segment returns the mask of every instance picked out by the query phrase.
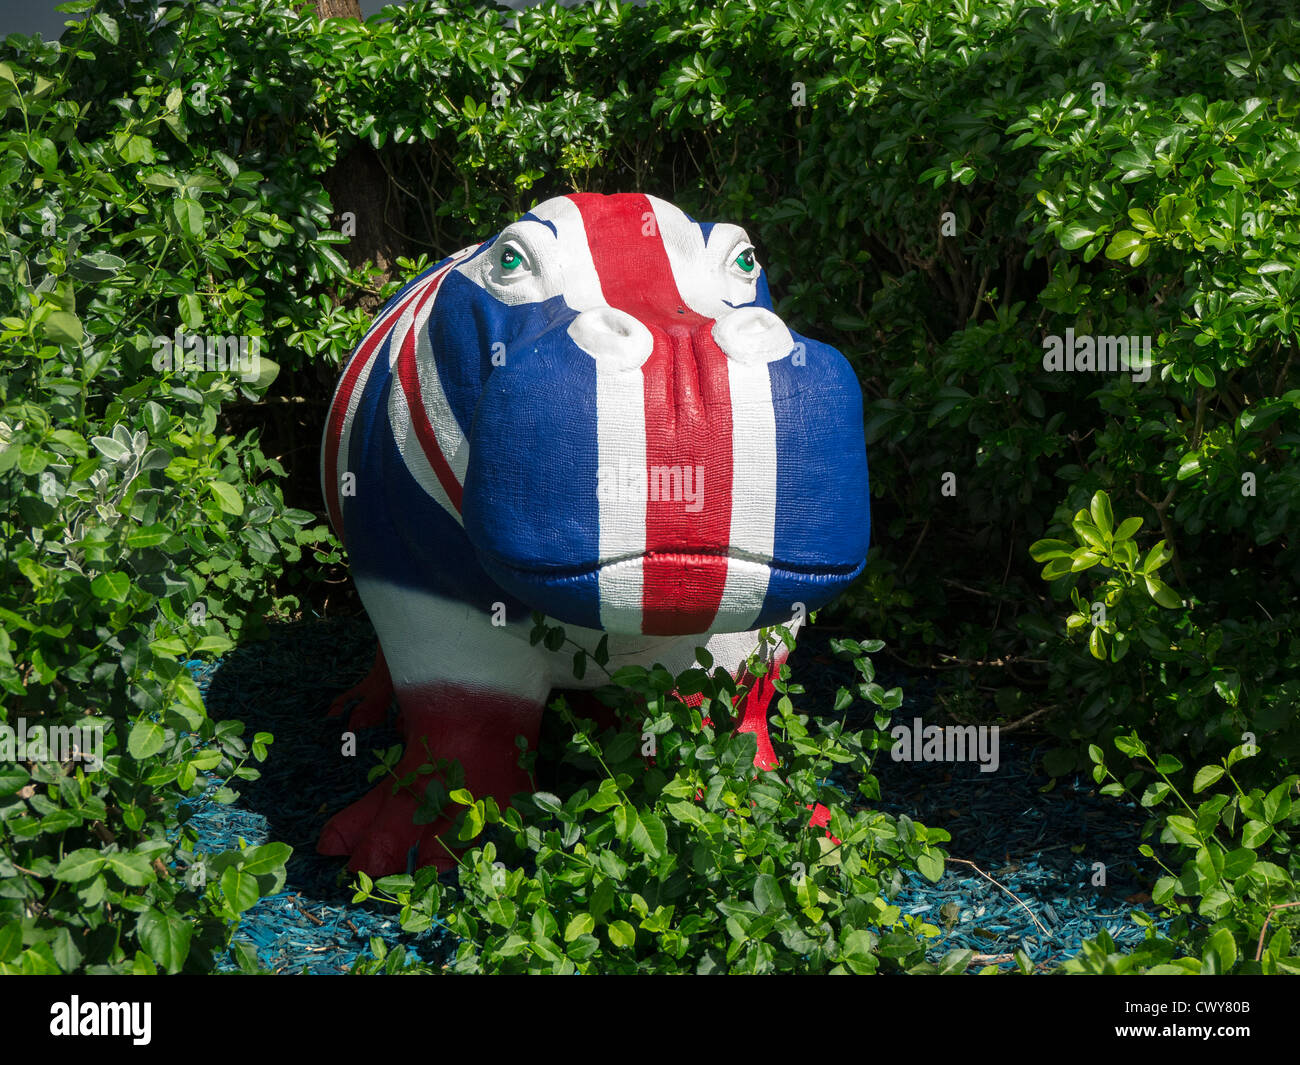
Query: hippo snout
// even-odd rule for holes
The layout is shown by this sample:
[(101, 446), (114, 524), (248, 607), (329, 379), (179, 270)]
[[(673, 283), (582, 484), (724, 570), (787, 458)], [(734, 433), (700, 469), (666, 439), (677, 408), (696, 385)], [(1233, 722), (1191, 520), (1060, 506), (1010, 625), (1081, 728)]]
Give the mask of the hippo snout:
[(859, 384), (839, 351), (793, 332), (773, 309), (754, 250), (737, 226), (700, 226), (671, 206), (648, 196), (574, 196), (548, 201), (479, 252), (464, 269), (472, 298), (487, 301), (472, 314), (483, 329), (464, 339), (495, 355), (473, 412), (463, 493), (464, 528), (486, 573), (508, 593), (561, 622), (623, 634), (671, 635), (746, 631), (825, 604), (863, 570), (869, 537), (868, 481)]

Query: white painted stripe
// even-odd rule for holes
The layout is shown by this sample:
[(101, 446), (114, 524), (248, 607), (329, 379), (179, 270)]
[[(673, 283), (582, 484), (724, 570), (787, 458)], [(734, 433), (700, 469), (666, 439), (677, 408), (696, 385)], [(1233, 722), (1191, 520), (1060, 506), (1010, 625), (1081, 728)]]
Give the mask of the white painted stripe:
[[(486, 614), (462, 602), (358, 574), (355, 579), (363, 603), (374, 624), (394, 683), (399, 688), (445, 683), (543, 701), (555, 685), (590, 690), (605, 680), (604, 672), (590, 669), (581, 681), (572, 676), (572, 651), (551, 652), (529, 643), (531, 617), (508, 618), (505, 628), (490, 624)], [(674, 637), (623, 637), (610, 633), (610, 671), (629, 665), (661, 663), (675, 674), (693, 664), (695, 647), (707, 646), (716, 664), (734, 676), (757, 646), (757, 631)], [(566, 625), (566, 633), (589, 650), (593, 650), (604, 633)], [(777, 662), (784, 659), (784, 648), (778, 644)]]
[[(430, 380), (440, 396), (441, 390), (431, 349), (428, 345), (427, 322), (438, 299), (437, 292), (426, 301), (416, 320), (415, 309), (420, 297), (411, 303), (396, 325), (390, 337), (389, 367), (391, 375), (388, 414), (397, 448), (409, 472), (424, 491), (462, 526), (463, 519), (448, 495), (427, 457), (415, 431), (409, 406), (396, 369), (402, 345), (413, 328), (415, 335), (417, 375), (426, 412), (434, 428), (437, 442), (458, 480), (463, 485), (465, 467), (468, 461), (468, 446), (448, 408), (446, 412), (456, 430), (452, 438), (456, 449), (450, 453), (445, 448), (440, 425), (433, 420), (436, 410), (430, 408), (426, 381)], [(431, 285), (437, 286), (455, 263), (427, 279), (421, 287), (421, 295)], [(460, 468), (450, 462), (452, 455), (459, 456)], [(427, 352), (427, 361), (422, 365), (422, 342)]]
[(556, 197), (535, 207), (531, 212), (535, 218), (553, 223), (556, 230), (558, 250), (562, 256), (560, 275), (563, 287), (560, 291), (569, 307), (577, 311), (608, 306), (594, 263), (580, 209), (574, 202), (566, 197)]
[(746, 232), (738, 226), (727, 223), (714, 224), (706, 245), (703, 230), (676, 206), (653, 196), (648, 196), (658, 223), (659, 231), (678, 291), (687, 307), (703, 316), (716, 320), (724, 319), (738, 306), (752, 302), (757, 296), (757, 270), (752, 278), (741, 276), (731, 266), (737, 247), (750, 245)]
[[(340, 475), (344, 470), (344, 464), (347, 454), (353, 420), (371, 370), (377, 361), (384, 346), (382, 342), (378, 342), (366, 358), (351, 393), (341, 428), (339, 449), (335, 456), (336, 467)], [(339, 396), (353, 362), (362, 357), (361, 353), (369, 339), (378, 332), (387, 330), (398, 314), (397, 306), (378, 318), (366, 332), (360, 344), (345, 364), (334, 392), (329, 409), (330, 416), (339, 401)], [(325, 494), (326, 452), (330, 445), (329, 433), (331, 417), (327, 417), (322, 440), (321, 469), (322, 490)]]
[[(422, 402), (439, 447), (458, 483), (464, 486), (469, 458), (469, 443), (454, 414), (442, 386), (430, 337), (429, 322), (440, 295), (440, 291), (430, 299), (415, 322), (416, 338), (415, 361)], [(421, 449), (420, 457), (428, 464)], [(471, 372), (478, 367), (470, 367)]]
[(743, 554), (743, 562), (730, 558), (715, 626), (733, 630), (750, 628), (756, 621), (767, 592), (774, 549), (777, 485), (776, 422), (768, 365), (745, 365), (730, 359), (728, 369), (732, 422), (732, 481), (730, 539), (732, 551)]
[[(336, 476), (341, 477), (347, 471), (347, 464), (350, 451), (350, 440), (357, 412), (372, 371), (382, 357), (386, 341), (381, 339), (375, 344), (356, 379), (342, 423), (338, 451), (335, 457)], [(376, 322), (367, 333), (353, 358), (360, 358), (360, 352), (371, 337), (388, 329), (398, 319), (401, 303)], [(338, 392), (346, 376), (352, 360), (350, 360), (336, 390), (335, 397), (331, 407), (338, 402)], [(340, 495), (338, 501), (340, 516), (343, 512), (344, 497)], [(325, 470), (324, 461), (322, 456), (322, 482)], [(328, 432), (328, 418), (325, 431)]]
[(600, 615), (602, 627), (611, 632), (630, 633), (642, 631), (644, 587), (642, 557), (646, 549), (646, 441), (644, 377), (640, 371), (604, 372), (598, 366), (596, 374), (597, 477), (599, 526), (599, 558), (602, 563), (635, 557), (635, 561), (613, 567), (603, 565), (599, 577)]
[[(336, 458), (336, 476), (341, 479), (345, 473), (358, 471), (349, 471), (348, 466), (350, 451), (350, 443), (356, 412), (363, 396), (372, 371), (379, 362), (384, 344), (380, 341), (357, 377), (342, 425), (338, 452)], [(340, 516), (344, 513), (345, 498), (340, 491), (338, 502)]]

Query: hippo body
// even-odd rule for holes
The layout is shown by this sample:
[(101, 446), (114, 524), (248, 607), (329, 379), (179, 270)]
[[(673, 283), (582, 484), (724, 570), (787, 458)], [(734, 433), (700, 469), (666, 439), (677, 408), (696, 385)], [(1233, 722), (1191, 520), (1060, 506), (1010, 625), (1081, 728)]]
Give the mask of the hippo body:
[[(447, 258), (411, 282), (384, 307), (345, 369), (330, 410), (322, 452), (322, 490), (381, 649), (370, 678), (335, 702), (332, 714), (360, 696), (351, 725), (376, 724), (396, 694), (407, 744), (399, 776), (435, 757), (460, 759), (470, 791), (505, 801), (529, 787), (514, 737), (536, 743), (542, 709), (553, 687), (596, 687), (604, 673), (572, 678), (572, 648), (555, 653), (528, 643), (535, 609), (590, 651), (608, 633), (611, 671), (630, 663), (687, 669), (700, 646), (737, 676), (766, 624), (791, 624), (841, 591), (864, 566), (869, 534), (868, 486), (859, 383), (845, 359), (829, 346), (792, 334), (772, 309), (765, 278), (743, 229), (695, 222), (670, 204), (649, 196), (577, 194), (545, 201), (495, 237)], [(318, 847), (375, 876), (406, 870), (413, 847), (421, 864), (451, 862), (433, 836), (446, 826), (412, 824), (418, 797), (382, 784), (327, 823)], [(750, 692), (741, 728), (758, 733), (760, 766), (776, 765), (765, 726), (772, 685), (764, 679)]]

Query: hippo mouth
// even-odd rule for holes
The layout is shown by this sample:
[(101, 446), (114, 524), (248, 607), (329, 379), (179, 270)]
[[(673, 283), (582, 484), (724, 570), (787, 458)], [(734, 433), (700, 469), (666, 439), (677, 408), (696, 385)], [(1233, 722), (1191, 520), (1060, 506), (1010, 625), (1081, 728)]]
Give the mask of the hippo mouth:
[(502, 587), (556, 620), (614, 633), (671, 636), (717, 632), (741, 632), (789, 621), (798, 612), (816, 609), (832, 599), (865, 568), (865, 559), (845, 564), (803, 565), (776, 560), (739, 549), (702, 549), (675, 548), (650, 550), (567, 567), (507, 562), (480, 554), (486, 570)]
[(571, 566), (523, 564), (483, 553), (484, 562), (520, 576), (556, 580), (574, 579), (641, 565), (648, 561), (683, 567), (697, 566), (704, 568), (724, 566), (744, 572), (781, 574), (792, 578), (850, 580), (859, 575), (865, 566), (865, 560), (838, 565), (804, 565), (780, 561), (736, 548), (722, 550), (715, 548), (679, 548), (670, 550), (656, 550), (630, 554), (612, 559)]

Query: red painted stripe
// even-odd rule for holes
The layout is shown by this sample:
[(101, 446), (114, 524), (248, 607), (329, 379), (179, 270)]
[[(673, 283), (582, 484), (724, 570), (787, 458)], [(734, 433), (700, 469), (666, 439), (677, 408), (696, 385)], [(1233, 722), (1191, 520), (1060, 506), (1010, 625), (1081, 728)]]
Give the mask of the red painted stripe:
[(650, 202), (644, 195), (607, 196), (576, 194), (569, 197), (580, 210), (597, 275), (608, 305), (637, 317), (654, 335), (654, 350), (642, 369), (644, 379), (647, 474), (666, 467), (681, 471), (703, 468), (703, 510), (686, 511), (686, 498), (647, 500), (643, 598), (643, 632), (654, 636), (707, 631), (716, 616), (726, 581), (732, 495), (732, 426), (727, 359), (711, 337), (713, 320), (692, 311), (681, 298)]
[(344, 540), (344, 526), (339, 500), (338, 466), (340, 445), (348, 410), (357, 381), (391, 331), (391, 327), (419, 293), (419, 287), (415, 289), (376, 324), (348, 364), (331, 406), (327, 426), (326, 445), (324, 455), (324, 488), (330, 521), (340, 541)]
[[(452, 471), (441, 449), (425, 408), (420, 388), (415, 355), (417, 329), (413, 323), (402, 343), (396, 366), (399, 381), (405, 397), (417, 439), (429, 463), (457, 513), (461, 513), (463, 488)], [(415, 309), (414, 318), (418, 319), (425, 304), (437, 293), (444, 271), (421, 297)], [(428, 372), (436, 372), (436, 368), (431, 367)]]

